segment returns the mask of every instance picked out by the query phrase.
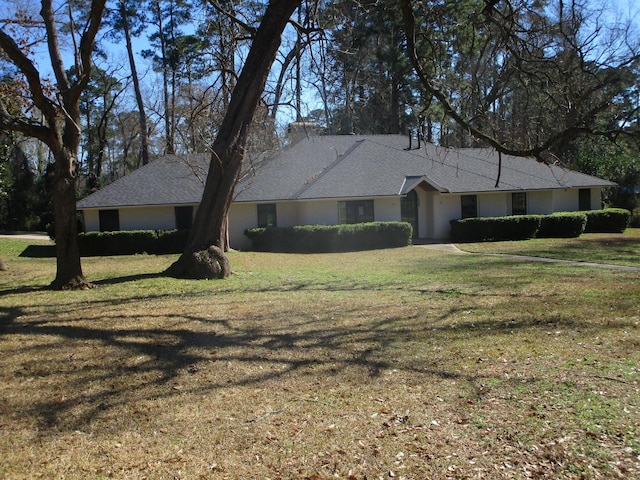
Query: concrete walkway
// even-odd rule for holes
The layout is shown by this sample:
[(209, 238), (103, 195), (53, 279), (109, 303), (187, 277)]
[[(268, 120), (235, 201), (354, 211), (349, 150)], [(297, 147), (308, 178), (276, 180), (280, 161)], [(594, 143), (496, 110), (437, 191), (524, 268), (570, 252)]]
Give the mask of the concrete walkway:
[(425, 243), (414, 245), (417, 247), (433, 250), (470, 255), (480, 255), (510, 258), (519, 261), (528, 262), (551, 263), (557, 263), (575, 266), (599, 268), (623, 271), (640, 272), (640, 267), (620, 265), (604, 264), (589, 262), (585, 262), (548, 258), (531, 256), (507, 254), (485, 253), (475, 253), (463, 251), (453, 244), (443, 243)]
[(37, 240), (50, 241), (48, 234), (42, 233), (12, 233), (10, 234), (0, 234), (0, 238), (14, 239), (18, 239)]

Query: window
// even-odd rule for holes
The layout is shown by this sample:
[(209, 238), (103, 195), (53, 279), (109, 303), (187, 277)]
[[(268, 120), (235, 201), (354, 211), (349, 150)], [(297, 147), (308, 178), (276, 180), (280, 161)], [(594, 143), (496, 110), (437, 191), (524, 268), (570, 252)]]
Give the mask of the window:
[(191, 228), (193, 216), (193, 206), (181, 206), (179, 207), (175, 207), (175, 224), (177, 229), (180, 230), (187, 229)]
[(119, 212), (116, 208), (112, 210), (99, 210), (99, 218), (100, 230), (101, 232), (116, 231), (120, 231), (119, 220)]
[(277, 227), (277, 222), (276, 203), (270, 204), (261, 204), (257, 205), (258, 217), (258, 228)]
[(525, 192), (516, 192), (512, 194), (512, 215), (527, 215), (527, 196)]
[(579, 210), (582, 211), (591, 210), (591, 189), (579, 189)]
[(462, 195), (461, 198), (461, 208), (462, 218), (468, 218), (477, 217), (477, 195)]
[(359, 200), (355, 201), (342, 201), (338, 202), (338, 219), (340, 224), (349, 224), (370, 222), (374, 222), (374, 204), (373, 200)]

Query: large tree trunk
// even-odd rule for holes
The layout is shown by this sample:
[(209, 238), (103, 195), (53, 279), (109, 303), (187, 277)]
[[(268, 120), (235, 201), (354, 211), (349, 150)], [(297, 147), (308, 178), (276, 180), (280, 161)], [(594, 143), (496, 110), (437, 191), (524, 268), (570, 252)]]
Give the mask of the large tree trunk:
[(246, 61), (232, 95), (230, 104), (214, 143), (209, 170), (202, 199), (196, 215), (185, 251), (181, 256), (166, 272), (169, 275), (182, 278), (224, 278), (230, 274), (228, 259), (224, 253), (226, 233), (226, 220), (236, 184), (240, 174), (249, 127), (265, 86), (266, 81), (281, 41), (281, 35), (295, 9), (300, 5), (300, 0), (271, 0), (254, 38)]
[(37, 68), (22, 49), (20, 44), (0, 28), (0, 47), (13, 64), (22, 72), (26, 81), (32, 104), (42, 115), (42, 123), (35, 122), (33, 117), (27, 119), (10, 114), (0, 98), (0, 129), (20, 132), (45, 142), (55, 157), (55, 166), (53, 192), (54, 215), (57, 249), (57, 274), (51, 286), (55, 288), (86, 288), (91, 286), (84, 278), (81, 267), (77, 235), (76, 208), (76, 194), (78, 167), (77, 157), (80, 141), (80, 97), (89, 82), (92, 67), (91, 58), (95, 41), (101, 22), (106, 0), (92, 0), (87, 22), (82, 34), (77, 55), (78, 76), (76, 82), (71, 82), (65, 69), (60, 47), (57, 23), (55, 18), (53, 0), (42, 0), (40, 14), (43, 18), (49, 55), (57, 89), (56, 102), (49, 98)]
[(55, 289), (78, 289), (91, 287), (83, 275), (79, 250), (76, 211), (77, 168), (75, 155), (64, 148), (56, 157), (55, 170), (55, 178), (53, 188), (53, 199), (56, 248), (57, 272), (51, 287)]

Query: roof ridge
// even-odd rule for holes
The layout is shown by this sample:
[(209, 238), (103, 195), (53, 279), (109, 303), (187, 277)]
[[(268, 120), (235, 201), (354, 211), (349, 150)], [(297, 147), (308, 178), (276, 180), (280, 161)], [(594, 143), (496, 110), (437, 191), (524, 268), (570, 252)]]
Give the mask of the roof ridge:
[(297, 199), (306, 191), (310, 188), (320, 179), (334, 168), (344, 159), (348, 156), (366, 140), (364, 139), (360, 139), (355, 141), (353, 145), (346, 150), (342, 155), (337, 152), (336, 159), (319, 172), (313, 175), (305, 181), (303, 186), (290, 197), (293, 199)]

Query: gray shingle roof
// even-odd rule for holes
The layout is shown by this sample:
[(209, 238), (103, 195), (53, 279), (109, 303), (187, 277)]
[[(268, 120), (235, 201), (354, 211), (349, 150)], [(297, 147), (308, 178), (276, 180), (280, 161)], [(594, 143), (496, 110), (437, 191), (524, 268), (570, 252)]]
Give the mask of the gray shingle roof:
[[(538, 190), (614, 186), (611, 182), (556, 166), (549, 166), (531, 159), (503, 155), (499, 184), (495, 186), (498, 175), (498, 153), (489, 149), (449, 149), (423, 143), (420, 147), (409, 150), (408, 137), (397, 135), (374, 135), (366, 136), (344, 135), (340, 136), (309, 136), (259, 164), (252, 174), (243, 179), (236, 189), (236, 202), (263, 202), (331, 198), (394, 196), (405, 193), (419, 183), (425, 181), (438, 191), (453, 193), (474, 193), (527, 190)], [(198, 204), (202, 195), (208, 157), (200, 155), (186, 159), (174, 156), (163, 157), (109, 185), (79, 202), (78, 208), (99, 208), (123, 206)]]
[(201, 199), (208, 167), (209, 155), (202, 154), (185, 157), (170, 155), (159, 158), (106, 186), (78, 202), (77, 208), (110, 208), (130, 206), (173, 205), (187, 205), (198, 204)]

